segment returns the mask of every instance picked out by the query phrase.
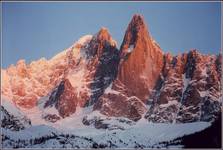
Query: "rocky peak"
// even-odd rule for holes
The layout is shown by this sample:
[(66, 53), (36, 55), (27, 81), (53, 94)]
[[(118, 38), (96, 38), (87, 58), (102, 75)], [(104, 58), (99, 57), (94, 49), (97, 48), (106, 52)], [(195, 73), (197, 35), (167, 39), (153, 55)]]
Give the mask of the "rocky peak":
[(25, 60), (23, 59), (22, 59), (18, 61), (16, 65), (17, 67), (20, 66), (26, 66)]
[(30, 76), (28, 74), (28, 72), (29, 74), (28, 69), (26, 65), (25, 60), (21, 59), (23, 60), (19, 60), (16, 65), (17, 70), (17, 74), (21, 77), (24, 78)]
[(111, 36), (107, 28), (103, 27), (102, 27), (96, 35), (96, 39), (99, 41), (113, 41)]
[(88, 65), (89, 70), (91, 70), (92, 66), (94, 67), (93, 76), (93, 81), (90, 85), (91, 90), (93, 90), (90, 100), (86, 105), (90, 105), (94, 104), (103, 93), (104, 89), (108, 87), (112, 81), (116, 78), (118, 69), (119, 59), (119, 52), (116, 46), (116, 41), (113, 40), (110, 34), (106, 28), (101, 28), (99, 32), (95, 35), (89, 45), (89, 55), (94, 57), (93, 58)]
[(150, 89), (154, 87), (156, 81), (159, 77), (159, 75), (162, 69), (163, 63), (163, 54), (161, 50), (150, 36), (143, 18), (141, 15), (134, 15), (132, 19), (127, 28), (121, 47), (120, 51), (121, 63), (119, 69), (118, 79), (125, 85), (128, 85), (131, 95), (136, 96), (144, 101), (148, 98)]
[(94, 42), (102, 45), (105, 46), (107, 45), (108, 46), (116, 47), (117, 45), (116, 41), (112, 39), (112, 38), (111, 34), (110, 34), (108, 29), (104, 27), (103, 27), (93, 36), (93, 40), (92, 41)]
[(185, 68), (186, 70), (185, 69), (186, 73), (186, 78), (192, 78), (196, 65), (196, 61), (197, 62), (199, 61), (199, 57), (200, 55), (198, 51), (194, 49), (195, 50), (191, 50), (187, 55), (187, 63)]
[(99, 99), (95, 105), (94, 104), (94, 109), (100, 110), (100, 112), (106, 115), (111, 116), (124, 116), (134, 121), (139, 120), (146, 109), (145, 104), (151, 93), (150, 93), (156, 84), (162, 70), (163, 62), (163, 54), (160, 49), (157, 43), (150, 37), (146, 26), (142, 16), (138, 15), (134, 15), (131, 21), (128, 26), (121, 46), (120, 53), (120, 61), (118, 71), (118, 75), (114, 82), (106, 89), (103, 95), (99, 97)]
[(145, 23), (142, 15), (138, 14), (134, 14), (133, 19), (132, 17), (131, 23), (137, 25), (145, 25)]
[(96, 56), (99, 58), (103, 55), (104, 52), (109, 50), (110, 49), (116, 49), (117, 51), (117, 45), (115, 40), (113, 40), (107, 28), (102, 27), (97, 34), (95, 34), (89, 44), (88, 49), (87, 47), (88, 51), (86, 52), (88, 57), (88, 58)]
[(147, 40), (150, 38), (148, 32), (147, 27), (142, 16), (136, 14), (136, 16), (135, 14), (129, 24), (125, 33), (124, 39), (120, 49), (121, 49), (121, 54), (124, 55), (129, 52), (128, 48), (134, 49), (137, 45), (138, 44), (143, 43), (147, 43)]

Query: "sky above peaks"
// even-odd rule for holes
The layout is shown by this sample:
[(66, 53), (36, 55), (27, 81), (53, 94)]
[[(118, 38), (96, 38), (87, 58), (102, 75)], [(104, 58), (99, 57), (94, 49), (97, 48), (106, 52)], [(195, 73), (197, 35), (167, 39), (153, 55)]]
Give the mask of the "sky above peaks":
[(150, 33), (160, 46), (164, 52), (169, 52), (175, 54), (183, 53), (195, 48), (202, 53), (209, 54), (215, 54), (219, 53), (221, 46), (221, 4), (218, 2), (21, 2), (12, 2), (8, 3), (4, 2), (2, 5), (2, 67), (5, 68), (11, 64), (15, 64), (20, 59), (24, 59), (29, 63), (42, 57), (49, 59), (58, 53), (69, 47), (81, 37), (87, 34), (94, 34), (98, 32), (101, 27), (107, 27), (113, 38), (117, 41), (120, 47), (125, 31), (133, 15), (137, 13), (143, 15), (149, 29)]

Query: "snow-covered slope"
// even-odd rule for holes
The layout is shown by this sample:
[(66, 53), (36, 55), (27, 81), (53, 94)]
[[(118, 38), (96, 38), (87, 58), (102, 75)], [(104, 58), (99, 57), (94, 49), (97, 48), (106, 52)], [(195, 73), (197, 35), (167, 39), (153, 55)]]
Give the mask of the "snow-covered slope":
[[(107, 117), (103, 115), (96, 111), (91, 114), (92, 108), (81, 109), (79, 108), (76, 115), (71, 116), (57, 122), (53, 124), (47, 123), (44, 125), (35, 125), (29, 128), (27, 128), (21, 131), (14, 132), (7, 129), (3, 129), (3, 147), (8, 148), (18, 147), (22, 148), (41, 148), (39, 147), (48, 148), (60, 148), (64, 147), (68, 148), (70, 147), (89, 148), (98, 147), (127, 148), (148, 147), (146, 148), (159, 147), (166, 147), (158, 143), (167, 142), (173, 140), (176, 138), (180, 137), (200, 131), (211, 125), (207, 122), (201, 122), (181, 124), (149, 123), (146, 119), (142, 119), (135, 123), (131, 121), (124, 118)], [(111, 127), (97, 129), (92, 125), (86, 125), (82, 124), (82, 119), (88, 115), (88, 119), (96, 118), (100, 118), (104, 124), (109, 124)], [(176, 145), (176, 147), (180, 147), (183, 145)]]
[(1, 100), (1, 127), (14, 131), (23, 130), (21, 129), (27, 128), (31, 126), (31, 122), (30, 119), (27, 118), (26, 114), (19, 109), (12, 101), (3, 96)]

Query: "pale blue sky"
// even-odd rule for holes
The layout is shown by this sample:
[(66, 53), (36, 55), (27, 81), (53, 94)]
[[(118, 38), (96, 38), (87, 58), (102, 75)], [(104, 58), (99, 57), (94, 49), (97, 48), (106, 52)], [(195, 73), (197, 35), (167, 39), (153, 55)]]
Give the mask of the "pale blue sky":
[(124, 33), (131, 18), (135, 13), (139, 13), (143, 15), (148, 26), (150, 33), (153, 37), (160, 45), (164, 52), (170, 52), (174, 54), (182, 53), (191, 49), (195, 48), (204, 53), (219, 53), (221, 44), (221, 34), (220, 30), (221, 26), (221, 7), (219, 2), (179, 2), (143, 2), (139, 3), (119, 2), (48, 2), (34, 2), (14, 3), (3, 3), (3, 16), (2, 21), (3, 35), (3, 51), (3, 68), (7, 67), (11, 64), (15, 64), (20, 59), (25, 59), (28, 64), (31, 60), (36, 60), (42, 57), (50, 58), (59, 52), (73, 44), (76, 41), (82, 36), (88, 34), (95, 34), (102, 26), (107, 27), (115, 40), (121, 45)]

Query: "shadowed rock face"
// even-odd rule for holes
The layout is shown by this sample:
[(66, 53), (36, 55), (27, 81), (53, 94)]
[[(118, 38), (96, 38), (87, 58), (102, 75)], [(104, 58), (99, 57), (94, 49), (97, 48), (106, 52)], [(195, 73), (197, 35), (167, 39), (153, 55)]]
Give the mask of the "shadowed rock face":
[(119, 58), (119, 53), (117, 48), (116, 47), (116, 43), (111, 37), (111, 36), (106, 28), (102, 28), (89, 44), (89, 51), (90, 55), (88, 56), (92, 56), (94, 57), (88, 65), (89, 70), (91, 70), (92, 66), (94, 66), (94, 70), (93, 79), (92, 83), (90, 85), (91, 91), (92, 89), (92, 94), (89, 101), (85, 104), (88, 105), (93, 105), (103, 93), (105, 88), (107, 88), (114, 79), (116, 78), (118, 70)]
[(45, 103), (44, 108), (48, 107), (52, 107), (55, 106), (55, 107), (58, 111), (60, 116), (64, 118), (72, 114), (76, 111), (76, 107), (78, 102), (78, 100), (75, 93), (74, 94), (74, 90), (69, 80), (66, 79), (62, 81), (61, 82), (57, 88), (53, 91), (48, 101)]
[(223, 69), (222, 62), (222, 54), (219, 54), (217, 57), (216, 62), (215, 62), (218, 74), (219, 81), (223, 80), (221, 79), (222, 75), (222, 67)]
[(25, 129), (26, 127), (30, 127), (31, 126), (31, 122), (27, 117), (23, 116), (18, 117), (13, 115), (8, 112), (8, 111), (12, 111), (10, 110), (7, 111), (3, 106), (0, 106), (1, 118), (1, 128), (3, 128), (14, 131), (17, 131)]
[(221, 113), (219, 113), (215, 116), (217, 116), (216, 120), (207, 128), (199, 132), (194, 133), (190, 135), (188, 135), (175, 139), (175, 141), (180, 141), (179, 144), (184, 146), (184, 148), (212, 148), (221, 149), (222, 147), (222, 134), (221, 136), (222, 130), (222, 124)]

